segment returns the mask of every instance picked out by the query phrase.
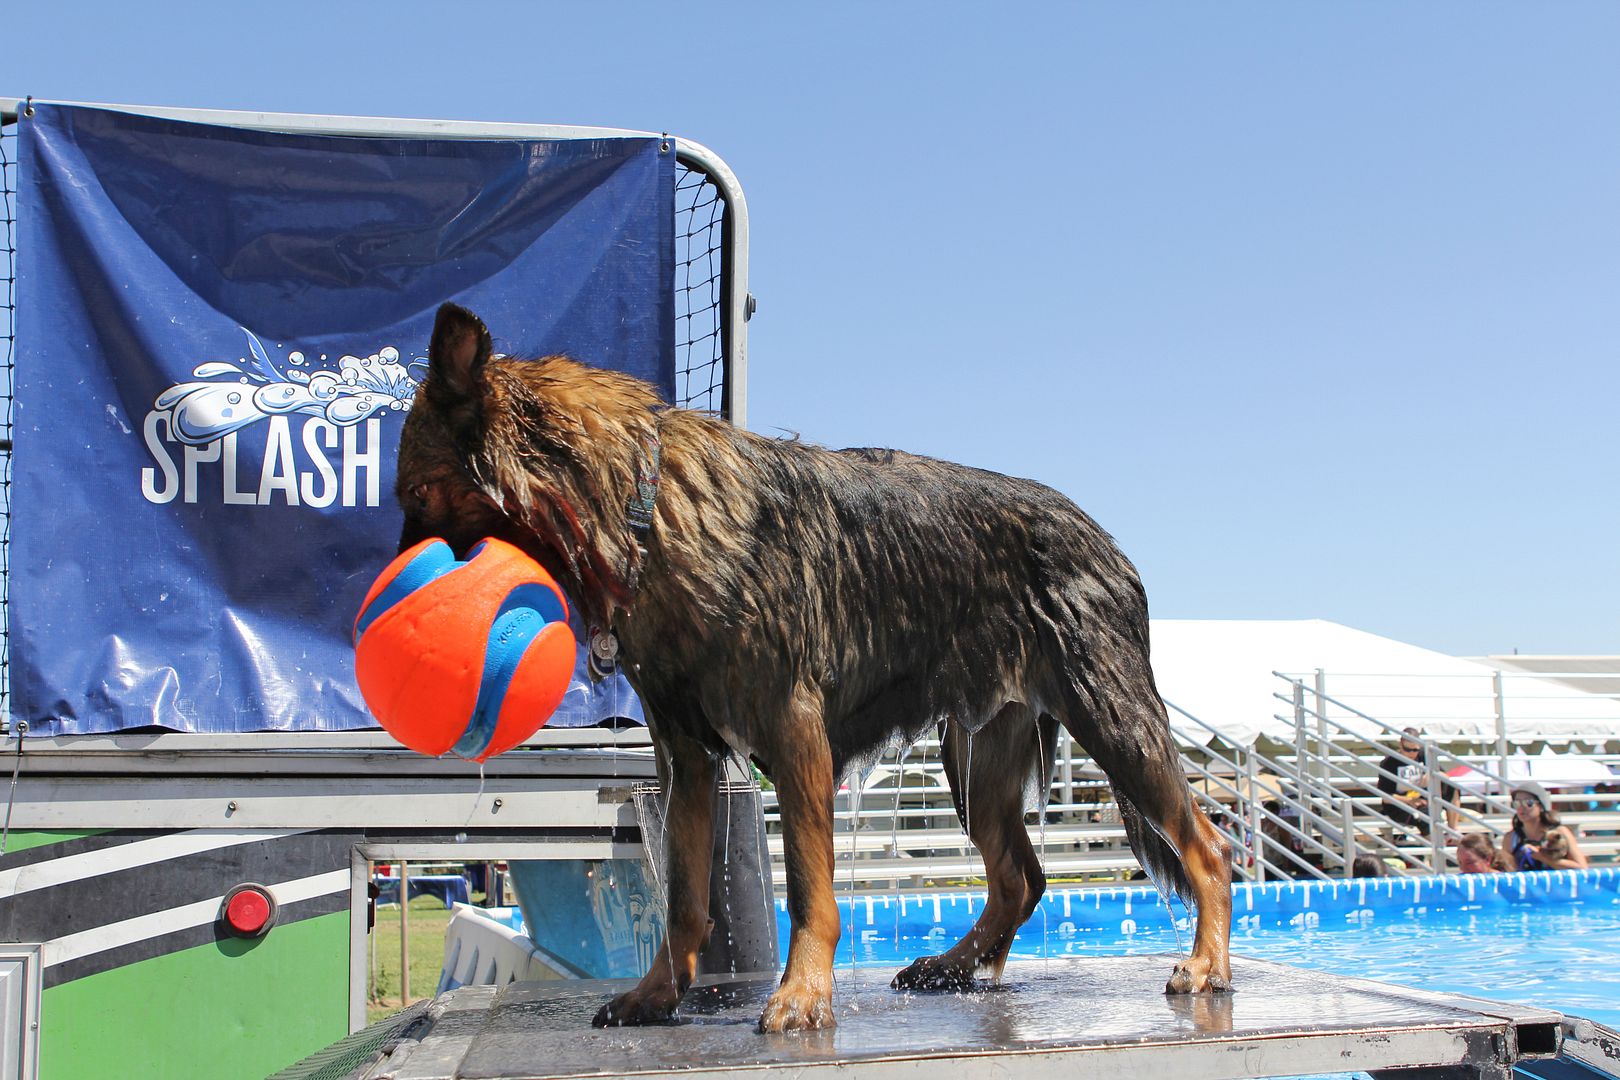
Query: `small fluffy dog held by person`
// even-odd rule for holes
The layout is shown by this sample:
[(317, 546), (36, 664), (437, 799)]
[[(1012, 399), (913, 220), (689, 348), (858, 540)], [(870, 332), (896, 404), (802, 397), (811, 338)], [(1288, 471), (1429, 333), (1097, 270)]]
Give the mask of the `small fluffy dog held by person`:
[(1537, 858), (1546, 865), (1553, 865), (1556, 861), (1569, 859), (1571, 850), (1569, 841), (1564, 833), (1557, 831), (1552, 831), (1547, 834), (1537, 849)]
[(938, 727), (957, 810), (984, 859), (989, 897), (975, 926), (944, 954), (918, 959), (894, 977), (898, 988), (957, 989), (1003, 969), (1015, 933), (1042, 897), (1046, 881), (1023, 821), (1031, 795), (1046, 790), (1060, 723), (1108, 773), (1134, 853), (1156, 881), (1198, 908), (1193, 951), (1170, 974), (1167, 993), (1229, 991), (1230, 866), (1228, 846), (1191, 796), (1149, 663), (1147, 602), (1136, 572), (1108, 535), (1064, 496), (1036, 483), (890, 450), (832, 450), (751, 434), (703, 412), (664, 408), (649, 384), (553, 356), (530, 361), (493, 357), (489, 330), (468, 310), (445, 304), (433, 329), (428, 370), (401, 433), (397, 490), (405, 518), (400, 548), (437, 535), (460, 551), (491, 535), (514, 543), (547, 567), (592, 625), (611, 631), (649, 721), (667, 797), (668, 926), (663, 951), (637, 986), (601, 1007), (598, 1026), (667, 1020), (693, 979), (705, 937), (718, 760), (733, 751), (754, 761), (775, 784), (782, 816), (791, 938), (783, 976), (758, 1022), (764, 1032), (831, 1026), (832, 961), (841, 929), (833, 892), (833, 799), (841, 773)]

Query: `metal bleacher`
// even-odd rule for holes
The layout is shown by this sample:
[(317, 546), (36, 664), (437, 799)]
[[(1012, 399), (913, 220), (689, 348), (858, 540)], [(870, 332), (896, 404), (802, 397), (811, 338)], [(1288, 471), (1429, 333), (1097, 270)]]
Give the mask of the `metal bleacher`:
[[(1439, 813), (1412, 826), (1392, 819), (1387, 798), (1378, 788), (1381, 761), (1401, 741), (1402, 729), (1307, 689), (1301, 680), (1279, 675), (1279, 719), (1293, 718), (1295, 739), (1243, 746), (1171, 703), (1172, 726), (1182, 745), (1184, 767), (1203, 805), (1234, 847), (1234, 877), (1246, 880), (1347, 877), (1356, 855), (1371, 855), (1391, 874), (1454, 872), (1453, 845), (1466, 832), (1482, 831), (1495, 840), (1513, 825), (1506, 768), (1508, 740), (1426, 741), (1427, 755), (1437, 766), (1428, 796)], [(958, 886), (983, 881), (983, 865), (956, 817), (937, 740), (929, 739), (890, 757), (844, 786), (834, 804), (838, 887), (855, 891)], [(1140, 876), (1104, 776), (1067, 735), (1060, 731), (1053, 774), (1040, 814), (1032, 808), (1025, 819), (1050, 881), (1071, 884), (1109, 884)], [(1620, 860), (1620, 791), (1585, 789), (1552, 792), (1552, 804), (1595, 866)], [(1484, 783), (1449, 800), (1438, 775), (1463, 765), (1476, 771)], [(766, 790), (764, 803), (771, 858), (781, 881), (782, 840), (773, 792)], [(1620, 737), (1595, 747), (1584, 756), (1620, 768)]]

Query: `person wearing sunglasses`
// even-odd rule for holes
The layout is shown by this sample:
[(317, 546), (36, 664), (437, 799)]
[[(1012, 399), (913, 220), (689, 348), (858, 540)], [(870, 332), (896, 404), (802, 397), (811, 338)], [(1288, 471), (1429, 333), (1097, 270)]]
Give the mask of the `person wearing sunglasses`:
[(1512, 827), (1503, 837), (1502, 850), (1520, 870), (1565, 869), (1586, 869), (1589, 864), (1588, 857), (1581, 849), (1573, 832), (1550, 808), (1547, 793), (1538, 784), (1524, 783), (1515, 787), (1511, 794), (1514, 817)]
[[(1430, 810), (1427, 794), (1429, 763), (1420, 731), (1414, 727), (1407, 727), (1401, 734), (1398, 754), (1387, 754), (1379, 764), (1376, 788), (1384, 794), (1386, 815), (1397, 824), (1413, 830), (1427, 829)], [(1455, 807), (1461, 793), (1451, 781), (1441, 776), (1440, 785), (1446, 820), (1451, 829), (1457, 829), (1460, 815)]]

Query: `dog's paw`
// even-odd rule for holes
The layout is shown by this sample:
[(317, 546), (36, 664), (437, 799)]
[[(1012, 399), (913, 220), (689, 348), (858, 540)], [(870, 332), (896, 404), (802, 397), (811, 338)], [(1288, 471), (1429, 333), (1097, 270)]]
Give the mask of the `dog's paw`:
[(759, 1021), (758, 1030), (763, 1033), (825, 1029), (834, 1027), (836, 1022), (832, 1011), (830, 994), (788, 984), (779, 988), (767, 1002)]
[(658, 988), (650, 991), (638, 987), (615, 998), (600, 1009), (593, 1018), (592, 1025), (598, 1027), (634, 1026), (668, 1021), (674, 1015), (681, 996), (671, 987)]
[(923, 956), (896, 975), (890, 984), (893, 989), (933, 991), (956, 991), (970, 989), (976, 985), (975, 971), (946, 963), (938, 956)]
[(1177, 964), (1165, 988), (1166, 994), (1187, 994), (1204, 992), (1229, 993), (1233, 991), (1230, 976), (1212, 972), (1211, 961), (1195, 956)]

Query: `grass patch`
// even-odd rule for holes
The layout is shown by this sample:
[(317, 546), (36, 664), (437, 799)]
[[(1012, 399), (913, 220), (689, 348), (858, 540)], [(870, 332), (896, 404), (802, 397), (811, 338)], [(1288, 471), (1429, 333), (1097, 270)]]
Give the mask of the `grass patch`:
[(375, 923), (369, 936), (367, 1017), (370, 1024), (400, 1010), (410, 1003), (434, 995), (439, 980), (443, 959), (445, 934), (451, 913), (433, 896), (416, 896), (409, 903), (409, 953), (410, 999), (401, 999), (400, 990), (401, 950), (401, 907), (395, 904), (377, 906)]

